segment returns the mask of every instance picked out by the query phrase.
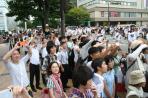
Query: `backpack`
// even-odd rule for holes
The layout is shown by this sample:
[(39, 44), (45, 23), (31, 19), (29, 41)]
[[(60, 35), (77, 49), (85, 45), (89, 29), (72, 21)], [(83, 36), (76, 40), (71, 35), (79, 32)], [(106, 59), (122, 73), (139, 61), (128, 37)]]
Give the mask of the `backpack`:
[(123, 75), (126, 75), (127, 67), (127, 59), (122, 57), (120, 60), (120, 67)]
[(80, 67), (78, 66), (86, 65), (84, 62), (88, 59), (88, 55), (87, 58), (86, 56), (83, 60), (82, 57), (79, 57), (77, 63), (76, 64), (76, 68)]
[[(43, 59), (47, 60), (45, 61), (45, 65), (42, 65), (41, 69), (42, 71), (42, 73), (46, 74), (47, 69), (49, 64), (51, 63), (51, 59), (49, 55), (48, 55)], [(56, 58), (57, 60), (57, 57)]]

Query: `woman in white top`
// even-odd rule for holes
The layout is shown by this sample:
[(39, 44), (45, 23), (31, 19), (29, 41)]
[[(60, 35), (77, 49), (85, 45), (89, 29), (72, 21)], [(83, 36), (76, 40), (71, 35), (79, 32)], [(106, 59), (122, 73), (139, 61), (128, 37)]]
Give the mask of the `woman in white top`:
[(17, 85), (23, 87), (27, 87), (29, 84), (29, 80), (27, 74), (25, 64), (26, 66), (27, 61), (28, 61), (31, 54), (31, 51), (29, 47), (27, 47), (29, 50), (29, 54), (28, 54), (22, 58), (21, 57), (21, 56), (18, 50), (16, 50), (20, 48), (21, 47), (16, 44), (15, 47), (4, 55), (3, 60), (5, 63), (6, 67), (7, 67), (9, 72), (12, 79), (12, 83), (13, 85)]

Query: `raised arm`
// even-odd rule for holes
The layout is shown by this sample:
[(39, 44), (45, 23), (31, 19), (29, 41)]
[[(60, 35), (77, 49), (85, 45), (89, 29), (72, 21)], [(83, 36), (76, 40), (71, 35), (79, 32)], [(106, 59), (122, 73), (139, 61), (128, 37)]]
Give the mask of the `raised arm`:
[(4, 63), (5, 61), (6, 63), (11, 56), (13, 51), (19, 49), (20, 47), (16, 45), (15, 46), (15, 47), (5, 54), (2, 59), (3, 59)]

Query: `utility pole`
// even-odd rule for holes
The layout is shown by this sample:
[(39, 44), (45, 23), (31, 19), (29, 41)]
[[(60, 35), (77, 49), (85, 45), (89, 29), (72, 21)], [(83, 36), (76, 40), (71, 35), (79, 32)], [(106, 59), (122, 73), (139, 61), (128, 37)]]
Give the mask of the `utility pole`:
[(65, 0), (60, 0), (60, 10), (61, 16), (60, 14), (61, 18), (61, 36), (64, 36), (65, 34), (65, 9), (64, 8), (65, 4)]
[(107, 6), (108, 10), (108, 28), (110, 25), (110, 11), (109, 7), (110, 8), (109, 4), (109, 0), (108, 1), (108, 7)]
[(110, 31), (110, 9), (108, 8), (110, 8), (109, 4), (109, 0), (108, 0), (108, 4), (107, 2), (108, 6), (107, 5), (108, 10), (108, 31), (107, 29), (109, 35)]

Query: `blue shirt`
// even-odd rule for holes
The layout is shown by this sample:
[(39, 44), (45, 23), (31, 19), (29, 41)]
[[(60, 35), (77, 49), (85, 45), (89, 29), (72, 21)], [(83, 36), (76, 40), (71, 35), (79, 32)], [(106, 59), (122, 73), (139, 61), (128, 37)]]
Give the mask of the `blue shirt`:
[[(113, 95), (113, 88), (114, 90), (113, 86), (115, 86), (113, 84), (115, 83), (115, 79), (114, 75), (115, 77), (115, 72), (113, 68), (111, 71), (109, 71), (103, 75), (105, 81), (109, 91), (110, 95)], [(106, 94), (105, 93), (104, 91), (103, 98), (107, 98)]]

